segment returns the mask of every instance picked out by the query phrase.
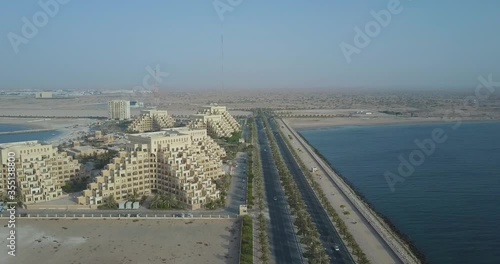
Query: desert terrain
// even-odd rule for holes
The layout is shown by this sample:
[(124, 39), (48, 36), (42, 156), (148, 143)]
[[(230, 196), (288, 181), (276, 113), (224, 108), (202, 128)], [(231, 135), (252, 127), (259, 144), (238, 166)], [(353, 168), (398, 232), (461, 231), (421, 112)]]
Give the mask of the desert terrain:
[[(3, 255), (0, 259), (0, 263), (5, 264), (50, 263), (59, 264), (116, 263), (145, 264), (164, 263), (186, 264), (195, 263), (238, 263), (239, 241), (239, 225), (237, 221), (231, 220), (89, 220), (41, 220), (23, 219), (17, 221), (17, 251), (15, 257), (7, 257), (6, 239), (0, 240), (0, 247), (4, 249)], [(8, 228), (1, 228), (0, 237), (7, 237)]]

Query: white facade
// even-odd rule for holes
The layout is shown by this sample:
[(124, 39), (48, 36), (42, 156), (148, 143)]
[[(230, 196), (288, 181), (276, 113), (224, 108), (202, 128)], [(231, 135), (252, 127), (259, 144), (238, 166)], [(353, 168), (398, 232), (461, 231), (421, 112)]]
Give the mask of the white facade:
[(223, 169), (221, 158), (226, 155), (224, 150), (211, 138), (207, 134), (206, 130), (193, 130), (186, 128), (171, 128), (162, 131), (127, 135), (131, 142), (124, 151), (102, 170), (100, 175), (88, 187), (78, 199), (79, 204), (102, 204), (104, 198), (112, 195), (119, 202), (126, 200), (134, 193), (140, 197), (144, 195), (149, 195), (155, 192), (161, 194), (172, 195), (188, 208), (194, 210), (203, 208), (204, 204), (220, 198), (220, 192), (216, 188), (214, 181), (222, 177), (225, 173)]
[(9, 166), (8, 161), (9, 153), (13, 153), (15, 157), (15, 161), (17, 190), (21, 201), (28, 204), (56, 199), (62, 195), (62, 186), (73, 178), (78, 176), (81, 167), (77, 160), (73, 160), (66, 152), (58, 152), (56, 148), (49, 144), (45, 145), (35, 141), (26, 141), (22, 142), (6, 143), (0, 145), (0, 194), (3, 195), (7, 192), (7, 182)]
[(169, 128), (174, 126), (175, 120), (170, 116), (166, 110), (142, 110), (141, 115), (134, 120), (129, 126), (129, 131), (142, 133), (144, 132), (157, 131), (164, 128)]
[(110, 119), (119, 120), (125, 120), (130, 119), (130, 101), (122, 100), (114, 100), (109, 102), (108, 103), (108, 116)]
[(232, 133), (237, 131), (241, 131), (241, 128), (239, 124), (230, 114), (225, 106), (213, 105), (208, 106), (200, 107), (198, 113), (190, 116), (191, 120), (189, 126), (195, 129), (207, 129), (210, 135), (217, 137), (230, 137)]

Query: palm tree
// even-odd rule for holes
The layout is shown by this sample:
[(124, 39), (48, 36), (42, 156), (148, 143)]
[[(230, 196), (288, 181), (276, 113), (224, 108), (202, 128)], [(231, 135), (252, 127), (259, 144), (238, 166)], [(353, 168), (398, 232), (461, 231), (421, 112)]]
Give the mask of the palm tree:
[(115, 199), (113, 194), (112, 194), (107, 197), (103, 198), (103, 204), (102, 204), (105, 209), (114, 209), (118, 208), (118, 204)]

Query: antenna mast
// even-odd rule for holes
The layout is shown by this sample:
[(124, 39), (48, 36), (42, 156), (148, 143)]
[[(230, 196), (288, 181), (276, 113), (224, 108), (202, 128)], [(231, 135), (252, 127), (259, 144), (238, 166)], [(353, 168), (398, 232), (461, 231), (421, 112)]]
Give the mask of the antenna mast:
[(224, 89), (224, 36), (223, 25), (223, 21), (221, 21), (221, 87), (223, 91)]
[(153, 99), (155, 108), (159, 106), (159, 91), (158, 74), (158, 69), (156, 66), (155, 70), (155, 74), (154, 78), (155, 80), (153, 89), (153, 93), (152, 93), (154, 98)]

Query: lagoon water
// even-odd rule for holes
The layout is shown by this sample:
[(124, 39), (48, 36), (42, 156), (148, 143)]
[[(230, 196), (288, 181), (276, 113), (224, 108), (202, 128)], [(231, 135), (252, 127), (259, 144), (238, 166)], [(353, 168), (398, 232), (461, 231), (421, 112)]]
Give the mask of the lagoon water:
[[(61, 133), (58, 131), (48, 131), (44, 132), (30, 133), (18, 134), (4, 135), (0, 135), (0, 143), (16, 142), (21, 141), (37, 140), (41, 141), (45, 141), (49, 140), (54, 137), (58, 136)], [(24, 130), (29, 130), (30, 128), (26, 126), (18, 125), (12, 125), (0, 124), (0, 132), (6, 132)]]
[[(482, 263), (500, 264), (500, 123), (464, 123), (454, 130), (451, 123), (445, 124), (375, 126), (371, 127), (357, 126), (299, 131), (347, 180), (380, 213), (389, 218), (396, 227), (410, 238), (430, 263), (442, 264), (447, 263), (457, 264)], [(414, 167), (415, 171), (402, 182), (396, 183), (392, 192), (384, 175), (387, 171), (399, 176), (398, 169), (401, 163), (399, 156), (407, 160), (411, 152), (419, 149), (413, 141), (432, 138), (432, 131), (437, 128), (443, 129), (446, 140), (442, 143), (436, 143), (435, 152), (425, 158), (422, 164)]]

